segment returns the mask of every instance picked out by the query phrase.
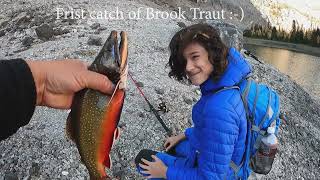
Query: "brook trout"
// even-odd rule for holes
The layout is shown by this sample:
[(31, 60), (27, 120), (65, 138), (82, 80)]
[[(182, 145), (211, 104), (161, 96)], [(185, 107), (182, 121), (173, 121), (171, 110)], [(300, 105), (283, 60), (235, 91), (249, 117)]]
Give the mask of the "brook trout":
[(76, 93), (72, 105), (70, 113), (67, 120), (67, 135), (73, 140), (77, 146), (78, 151), (81, 157), (81, 160), (88, 170), (91, 180), (104, 179), (108, 179), (109, 178), (105, 171), (105, 167), (110, 168), (111, 166), (111, 161), (109, 155), (111, 149), (114, 142), (119, 136), (120, 133), (117, 127), (120, 117), (124, 101), (128, 69), (127, 60), (128, 50), (127, 35), (125, 32), (121, 32), (121, 37), (120, 48), (118, 44), (117, 31), (112, 31), (106, 42), (94, 61), (89, 67), (89, 70), (97, 72), (106, 75), (116, 86), (112, 95), (107, 95), (91, 89), (84, 89)]

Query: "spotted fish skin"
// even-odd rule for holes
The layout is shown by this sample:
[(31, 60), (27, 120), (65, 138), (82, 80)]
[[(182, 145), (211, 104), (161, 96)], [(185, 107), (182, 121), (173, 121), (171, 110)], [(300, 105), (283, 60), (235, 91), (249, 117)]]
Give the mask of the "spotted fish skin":
[(121, 32), (121, 38), (120, 51), (118, 45), (117, 32), (112, 31), (104, 46), (89, 69), (90, 70), (106, 75), (116, 86), (116, 87), (112, 95), (107, 95), (91, 89), (84, 89), (75, 94), (71, 110), (67, 122), (67, 126), (68, 136), (76, 143), (81, 160), (89, 172), (90, 179), (107, 179), (108, 177), (105, 171), (105, 167), (110, 168), (111, 166), (111, 161), (109, 155), (115, 139), (118, 138), (119, 134), (117, 126), (119, 121), (125, 97), (125, 93), (127, 72), (127, 53), (127, 36), (125, 32)]

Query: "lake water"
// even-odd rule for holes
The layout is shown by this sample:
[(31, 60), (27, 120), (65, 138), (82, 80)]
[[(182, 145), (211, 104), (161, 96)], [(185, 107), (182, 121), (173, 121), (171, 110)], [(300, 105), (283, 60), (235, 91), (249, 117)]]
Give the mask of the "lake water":
[(250, 51), (255, 55), (265, 62), (272, 65), (277, 68), (282, 72), (288, 75), (304, 88), (313, 98), (320, 102), (320, 57), (304, 54), (282, 49), (251, 45), (244, 45), (244, 48)]

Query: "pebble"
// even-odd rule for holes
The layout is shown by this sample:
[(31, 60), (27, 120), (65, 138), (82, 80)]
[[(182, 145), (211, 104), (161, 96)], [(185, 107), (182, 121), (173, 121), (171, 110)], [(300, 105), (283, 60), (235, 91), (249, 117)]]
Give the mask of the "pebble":
[(97, 29), (101, 26), (100, 23), (95, 23), (90, 26), (92, 30), (93, 29)]
[(39, 39), (44, 40), (48, 40), (53, 37), (54, 33), (54, 31), (52, 27), (50, 25), (46, 24), (42, 24), (42, 25), (36, 28), (35, 30), (37, 35)]
[(100, 26), (98, 29), (99, 31), (103, 31), (107, 29), (108, 28), (104, 26)]
[(68, 29), (67, 29), (58, 28), (54, 29), (54, 35), (56, 36), (65, 34), (70, 33), (70, 30)]
[(0, 30), (0, 37), (5, 36), (6, 33), (5, 30)]
[(29, 172), (30, 176), (39, 176), (40, 174), (40, 167), (38, 163), (33, 162), (31, 168), (30, 167)]
[(137, 84), (138, 87), (144, 87), (144, 86), (143, 82), (138, 81)]
[(62, 175), (66, 176), (70, 173), (69, 172), (65, 171), (62, 171)]
[(157, 87), (156, 86), (155, 91), (156, 93), (160, 95), (162, 95), (166, 92), (165, 91), (163, 88)]
[(138, 112), (138, 116), (142, 118), (145, 118), (146, 117), (144, 113), (142, 112)]
[(81, 37), (85, 37), (85, 33), (81, 33), (79, 34), (78, 35), (79, 39)]
[(183, 94), (183, 99), (186, 104), (192, 105), (193, 101), (193, 99), (184, 95)]
[(201, 91), (198, 89), (196, 89), (195, 92), (197, 95), (201, 95)]
[(184, 25), (186, 24), (182, 22), (177, 22), (177, 24), (180, 28), (184, 28), (188, 26)]
[(34, 38), (30, 36), (26, 36), (22, 41), (22, 45), (26, 46), (27, 47), (31, 46), (32, 42), (33, 44)]
[(101, 46), (102, 44), (102, 38), (98, 36), (89, 36), (87, 43), (88, 45)]

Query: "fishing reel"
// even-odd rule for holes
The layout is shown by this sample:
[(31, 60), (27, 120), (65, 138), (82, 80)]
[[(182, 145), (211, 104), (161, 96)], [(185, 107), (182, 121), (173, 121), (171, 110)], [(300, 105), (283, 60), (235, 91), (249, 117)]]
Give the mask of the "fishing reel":
[(164, 113), (170, 112), (169, 111), (164, 101), (160, 100), (162, 101), (159, 103), (157, 111), (160, 111)]

